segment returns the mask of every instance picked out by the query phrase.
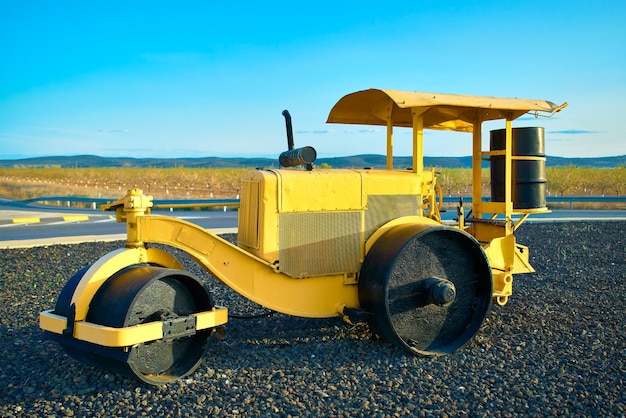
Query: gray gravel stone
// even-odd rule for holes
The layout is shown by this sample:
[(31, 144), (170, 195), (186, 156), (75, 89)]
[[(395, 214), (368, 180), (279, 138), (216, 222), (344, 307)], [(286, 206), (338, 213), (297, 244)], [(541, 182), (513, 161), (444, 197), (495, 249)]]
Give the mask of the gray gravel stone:
[[(249, 320), (230, 319), (225, 340), (214, 339), (200, 369), (187, 379), (162, 387), (152, 387), (72, 360), (55, 344), (45, 340), (37, 324), (39, 311), (52, 308), (65, 281), (78, 269), (120, 246), (122, 242), (63, 245), (26, 249), (0, 250), (0, 334), (0, 416), (281, 416), (429, 417), (452, 416), (626, 416), (626, 339), (624, 299), (626, 292), (626, 222), (588, 223), (526, 223), (518, 231), (518, 241), (529, 246), (535, 274), (515, 276), (514, 295), (505, 307), (494, 307), (480, 332), (468, 346), (446, 357), (412, 357), (395, 348), (373, 338), (365, 325), (348, 327), (339, 319), (310, 320), (277, 314)], [(254, 315), (265, 311), (216, 282), (181, 253), (176, 253), (189, 269), (208, 283), (217, 301), (235, 314)]]

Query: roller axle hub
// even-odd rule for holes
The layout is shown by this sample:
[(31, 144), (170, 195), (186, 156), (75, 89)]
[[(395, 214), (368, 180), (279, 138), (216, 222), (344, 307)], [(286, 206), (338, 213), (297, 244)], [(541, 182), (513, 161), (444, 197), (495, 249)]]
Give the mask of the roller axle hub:
[(436, 305), (443, 306), (452, 303), (456, 297), (456, 289), (453, 283), (447, 280), (434, 277), (424, 280), (424, 283), (430, 302)]

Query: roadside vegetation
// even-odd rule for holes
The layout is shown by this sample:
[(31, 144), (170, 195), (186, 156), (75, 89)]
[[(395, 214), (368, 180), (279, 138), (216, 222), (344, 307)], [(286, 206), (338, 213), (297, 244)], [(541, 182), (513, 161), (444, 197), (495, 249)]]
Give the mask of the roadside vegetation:
[(249, 170), (244, 168), (218, 169), (180, 168), (14, 168), (0, 169), (0, 194), (19, 199), (53, 195), (68, 196), (79, 196), (117, 199), (126, 193), (128, 189), (138, 188), (158, 199), (171, 198), (233, 198), (239, 193), (242, 175)]
[[(95, 197), (116, 199), (125, 194), (128, 189), (139, 188), (156, 199), (177, 198), (237, 198), (240, 192), (242, 175), (250, 169), (248, 168), (70, 168), (46, 167), (48, 168), (0, 168), (0, 195), (18, 199), (24, 199), (50, 195)], [(626, 194), (626, 166), (611, 168), (584, 168), (570, 166), (547, 168), (547, 194), (561, 196), (621, 196)], [(446, 196), (469, 196), (472, 192), (471, 170), (459, 168), (438, 170), (438, 180)], [(490, 195), (489, 169), (482, 169), (482, 195)]]

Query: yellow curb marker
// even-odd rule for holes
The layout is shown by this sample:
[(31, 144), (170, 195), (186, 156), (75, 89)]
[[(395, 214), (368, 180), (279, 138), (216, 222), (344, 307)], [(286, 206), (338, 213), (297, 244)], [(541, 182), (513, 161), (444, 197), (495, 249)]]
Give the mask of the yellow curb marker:
[(89, 220), (89, 217), (86, 215), (73, 215), (69, 216), (64, 216), (63, 219), (65, 221), (85, 221)]
[(36, 223), (40, 222), (40, 218), (15, 218), (11, 221), (15, 224), (32, 223)]

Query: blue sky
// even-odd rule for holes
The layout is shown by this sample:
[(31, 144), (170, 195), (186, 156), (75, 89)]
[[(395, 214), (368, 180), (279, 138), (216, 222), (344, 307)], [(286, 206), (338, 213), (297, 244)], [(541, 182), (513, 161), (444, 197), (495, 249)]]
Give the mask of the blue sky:
[[(572, 157), (626, 155), (626, 23), (626, 0), (518, 2), (504, 1), (415, 1), (215, 2), (210, 1), (92, 2), (0, 0), (0, 159), (38, 156), (87, 154), (137, 157), (276, 156), (286, 148), (283, 108), (292, 114), (296, 146), (313, 145), (321, 157), (385, 152), (383, 129), (325, 123), (329, 110), (345, 94), (369, 88), (543, 99), (570, 106), (552, 119), (520, 119), (513, 126), (545, 126), (547, 154)], [(471, 151), (469, 135), (434, 132), (425, 134), (425, 154), (431, 156), (469, 155)], [(400, 128), (395, 139), (395, 155), (410, 155), (410, 133)]]

